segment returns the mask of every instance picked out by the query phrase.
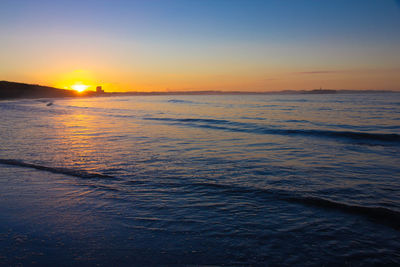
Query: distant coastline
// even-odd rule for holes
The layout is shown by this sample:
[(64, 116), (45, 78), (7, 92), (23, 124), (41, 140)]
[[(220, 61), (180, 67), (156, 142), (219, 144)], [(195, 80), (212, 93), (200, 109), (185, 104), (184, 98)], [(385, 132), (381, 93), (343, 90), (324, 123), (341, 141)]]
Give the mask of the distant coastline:
[(142, 92), (138, 91), (126, 92), (103, 92), (99, 93), (94, 91), (85, 91), (80, 93), (73, 90), (62, 89), (34, 84), (30, 84), (6, 81), (0, 81), (0, 100), (27, 98), (53, 98), (76, 97), (97, 97), (120, 96), (134, 96), (157, 95), (249, 95), (292, 94), (346, 94), (369, 93), (393, 93), (396, 91), (384, 90), (343, 90), (323, 89), (301, 90), (264, 91), (211, 91), (213, 90), (205, 91), (179, 91), (157, 92)]

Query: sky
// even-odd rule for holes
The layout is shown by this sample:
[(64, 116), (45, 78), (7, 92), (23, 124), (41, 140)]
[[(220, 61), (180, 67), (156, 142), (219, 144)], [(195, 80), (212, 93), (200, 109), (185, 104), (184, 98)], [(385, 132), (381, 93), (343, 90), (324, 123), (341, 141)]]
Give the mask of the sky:
[(4, 80), (39, 84), (65, 88), (78, 84), (88, 85), (91, 89), (100, 84), (107, 91), (187, 91), (200, 90), (255, 91), (296, 90), (321, 88), (332, 89), (375, 89), (400, 90), (400, 1), (390, 0), (183, 0), (79, 0), (60, 1), (34, 0), (0, 0), (0, 80)]

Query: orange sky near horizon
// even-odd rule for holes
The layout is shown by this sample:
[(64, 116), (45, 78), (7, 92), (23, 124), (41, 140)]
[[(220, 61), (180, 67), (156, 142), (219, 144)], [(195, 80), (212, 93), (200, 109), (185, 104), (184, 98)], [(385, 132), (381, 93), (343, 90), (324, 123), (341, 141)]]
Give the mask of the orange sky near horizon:
[[(97, 85), (101, 85), (107, 91), (191, 91), (195, 90), (252, 91), (298, 90), (319, 88), (334, 89), (377, 89), (400, 90), (400, 54), (393, 55), (391, 49), (383, 50), (378, 46), (360, 50), (356, 47), (339, 44), (333, 45), (327, 43), (312, 47), (307, 44), (292, 46), (241, 44), (236, 44), (227, 49), (217, 42), (211, 46), (198, 47), (194, 44), (179, 48), (173, 43), (156, 46), (149, 44), (136, 45), (136, 48), (128, 48), (128, 44), (109, 43), (105, 46), (86, 46), (86, 49), (70, 47), (51, 38), (40, 46), (34, 44), (28, 51), (21, 47), (17, 55), (5, 55), (5, 60), (12, 63), (2, 70), (2, 79), (19, 82), (34, 83), (62, 88), (70, 88), (75, 82), (91, 86), (87, 90), (93, 90)], [(90, 43), (83, 38), (79, 41), (84, 44)], [(113, 48), (119, 52), (108, 53)], [(192, 50), (199, 49), (195, 54)]]
[(70, 89), (76, 84), (82, 84), (88, 86), (87, 90), (95, 90), (96, 86), (101, 85), (106, 92), (116, 92), (139, 91), (145, 92), (156, 91), (199, 91), (204, 90), (227, 91), (268, 91), (291, 90), (307, 90), (320, 88), (329, 89), (350, 89), (354, 90), (379, 89), (400, 90), (392, 85), (394, 84), (400, 84), (400, 72), (396, 70), (365, 70), (333, 71), (320, 70), (309, 72), (301, 72), (297, 70), (280, 71), (273, 71), (267, 72), (264, 76), (262, 73), (226, 72), (220, 74), (210, 73), (186, 74), (162, 73), (141, 73), (123, 74), (114, 72), (104, 73), (98, 73), (82, 70), (75, 70), (70, 72), (41, 75), (31, 72), (27, 75), (12, 75), (6, 80), (52, 86), (57, 88)]

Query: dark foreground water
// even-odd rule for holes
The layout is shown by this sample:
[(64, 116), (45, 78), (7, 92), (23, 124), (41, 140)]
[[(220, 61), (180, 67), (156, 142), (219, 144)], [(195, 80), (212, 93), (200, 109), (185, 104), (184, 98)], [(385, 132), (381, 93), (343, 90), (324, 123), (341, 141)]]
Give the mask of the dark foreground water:
[(189, 96), (155, 96), (141, 97), (0, 101), (0, 265), (34, 264), (45, 265), (179, 265), (389, 265), (400, 264), (400, 94), (367, 94), (361, 95)]

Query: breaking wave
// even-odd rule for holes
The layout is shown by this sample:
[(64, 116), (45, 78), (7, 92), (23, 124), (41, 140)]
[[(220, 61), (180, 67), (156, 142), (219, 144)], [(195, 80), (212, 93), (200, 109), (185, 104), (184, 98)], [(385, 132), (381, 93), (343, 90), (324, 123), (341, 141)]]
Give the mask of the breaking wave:
[(35, 164), (25, 162), (20, 160), (10, 159), (0, 159), (0, 164), (4, 164), (9, 165), (22, 167), (31, 168), (35, 169), (49, 172), (54, 173), (67, 175), (82, 178), (86, 178), (88, 179), (92, 178), (111, 179), (115, 179), (117, 178), (112, 176), (93, 172), (89, 172), (84, 170), (80, 170), (68, 168), (55, 167), (51, 167)]
[(350, 131), (319, 130), (315, 129), (295, 129), (271, 128), (261, 125), (249, 123), (236, 122), (227, 120), (211, 119), (181, 118), (157, 118), (153, 117), (151, 118), (143, 118), (146, 120), (162, 121), (177, 125), (212, 129), (259, 134), (286, 135), (312, 136), (319, 137), (332, 138), (336, 139), (341, 138), (365, 141), (376, 141), (400, 143), (400, 135), (392, 133), (374, 133)]
[(170, 103), (183, 103), (192, 104), (195, 102), (187, 100), (175, 99), (171, 99), (167, 101)]
[(245, 196), (252, 199), (257, 198), (264, 202), (265, 198), (283, 201), (291, 203), (314, 207), (324, 209), (360, 216), (370, 219), (375, 222), (389, 226), (400, 231), (400, 212), (389, 208), (376, 206), (367, 206), (355, 205), (347, 203), (338, 202), (324, 198), (313, 196), (306, 196), (299, 193), (285, 190), (261, 188), (247, 187), (207, 182), (195, 182), (193, 183), (162, 183), (161, 186), (172, 187), (185, 187), (186, 190), (206, 193), (215, 195), (222, 194)]
[[(378, 223), (388, 225), (396, 229), (400, 230), (400, 212), (383, 207), (369, 207), (337, 202), (323, 198), (312, 196), (303, 196), (297, 192), (288, 191), (276, 189), (270, 189), (247, 187), (214, 183), (204, 183), (200, 182), (184, 183), (163, 183), (158, 186), (169, 187), (184, 187), (188, 190), (197, 192), (204, 191), (210, 194), (224, 194), (245, 196), (252, 199), (257, 198), (271, 198), (278, 200), (309, 206), (337, 211), (365, 217), (373, 220)], [(119, 178), (112, 176), (99, 173), (67, 168), (52, 167), (29, 163), (20, 160), (10, 159), (0, 159), (0, 164), (10, 165), (15, 166), (35, 169), (48, 172), (67, 175), (87, 179), (108, 179), (119, 180)], [(132, 183), (132, 181), (127, 181), (127, 183)]]

